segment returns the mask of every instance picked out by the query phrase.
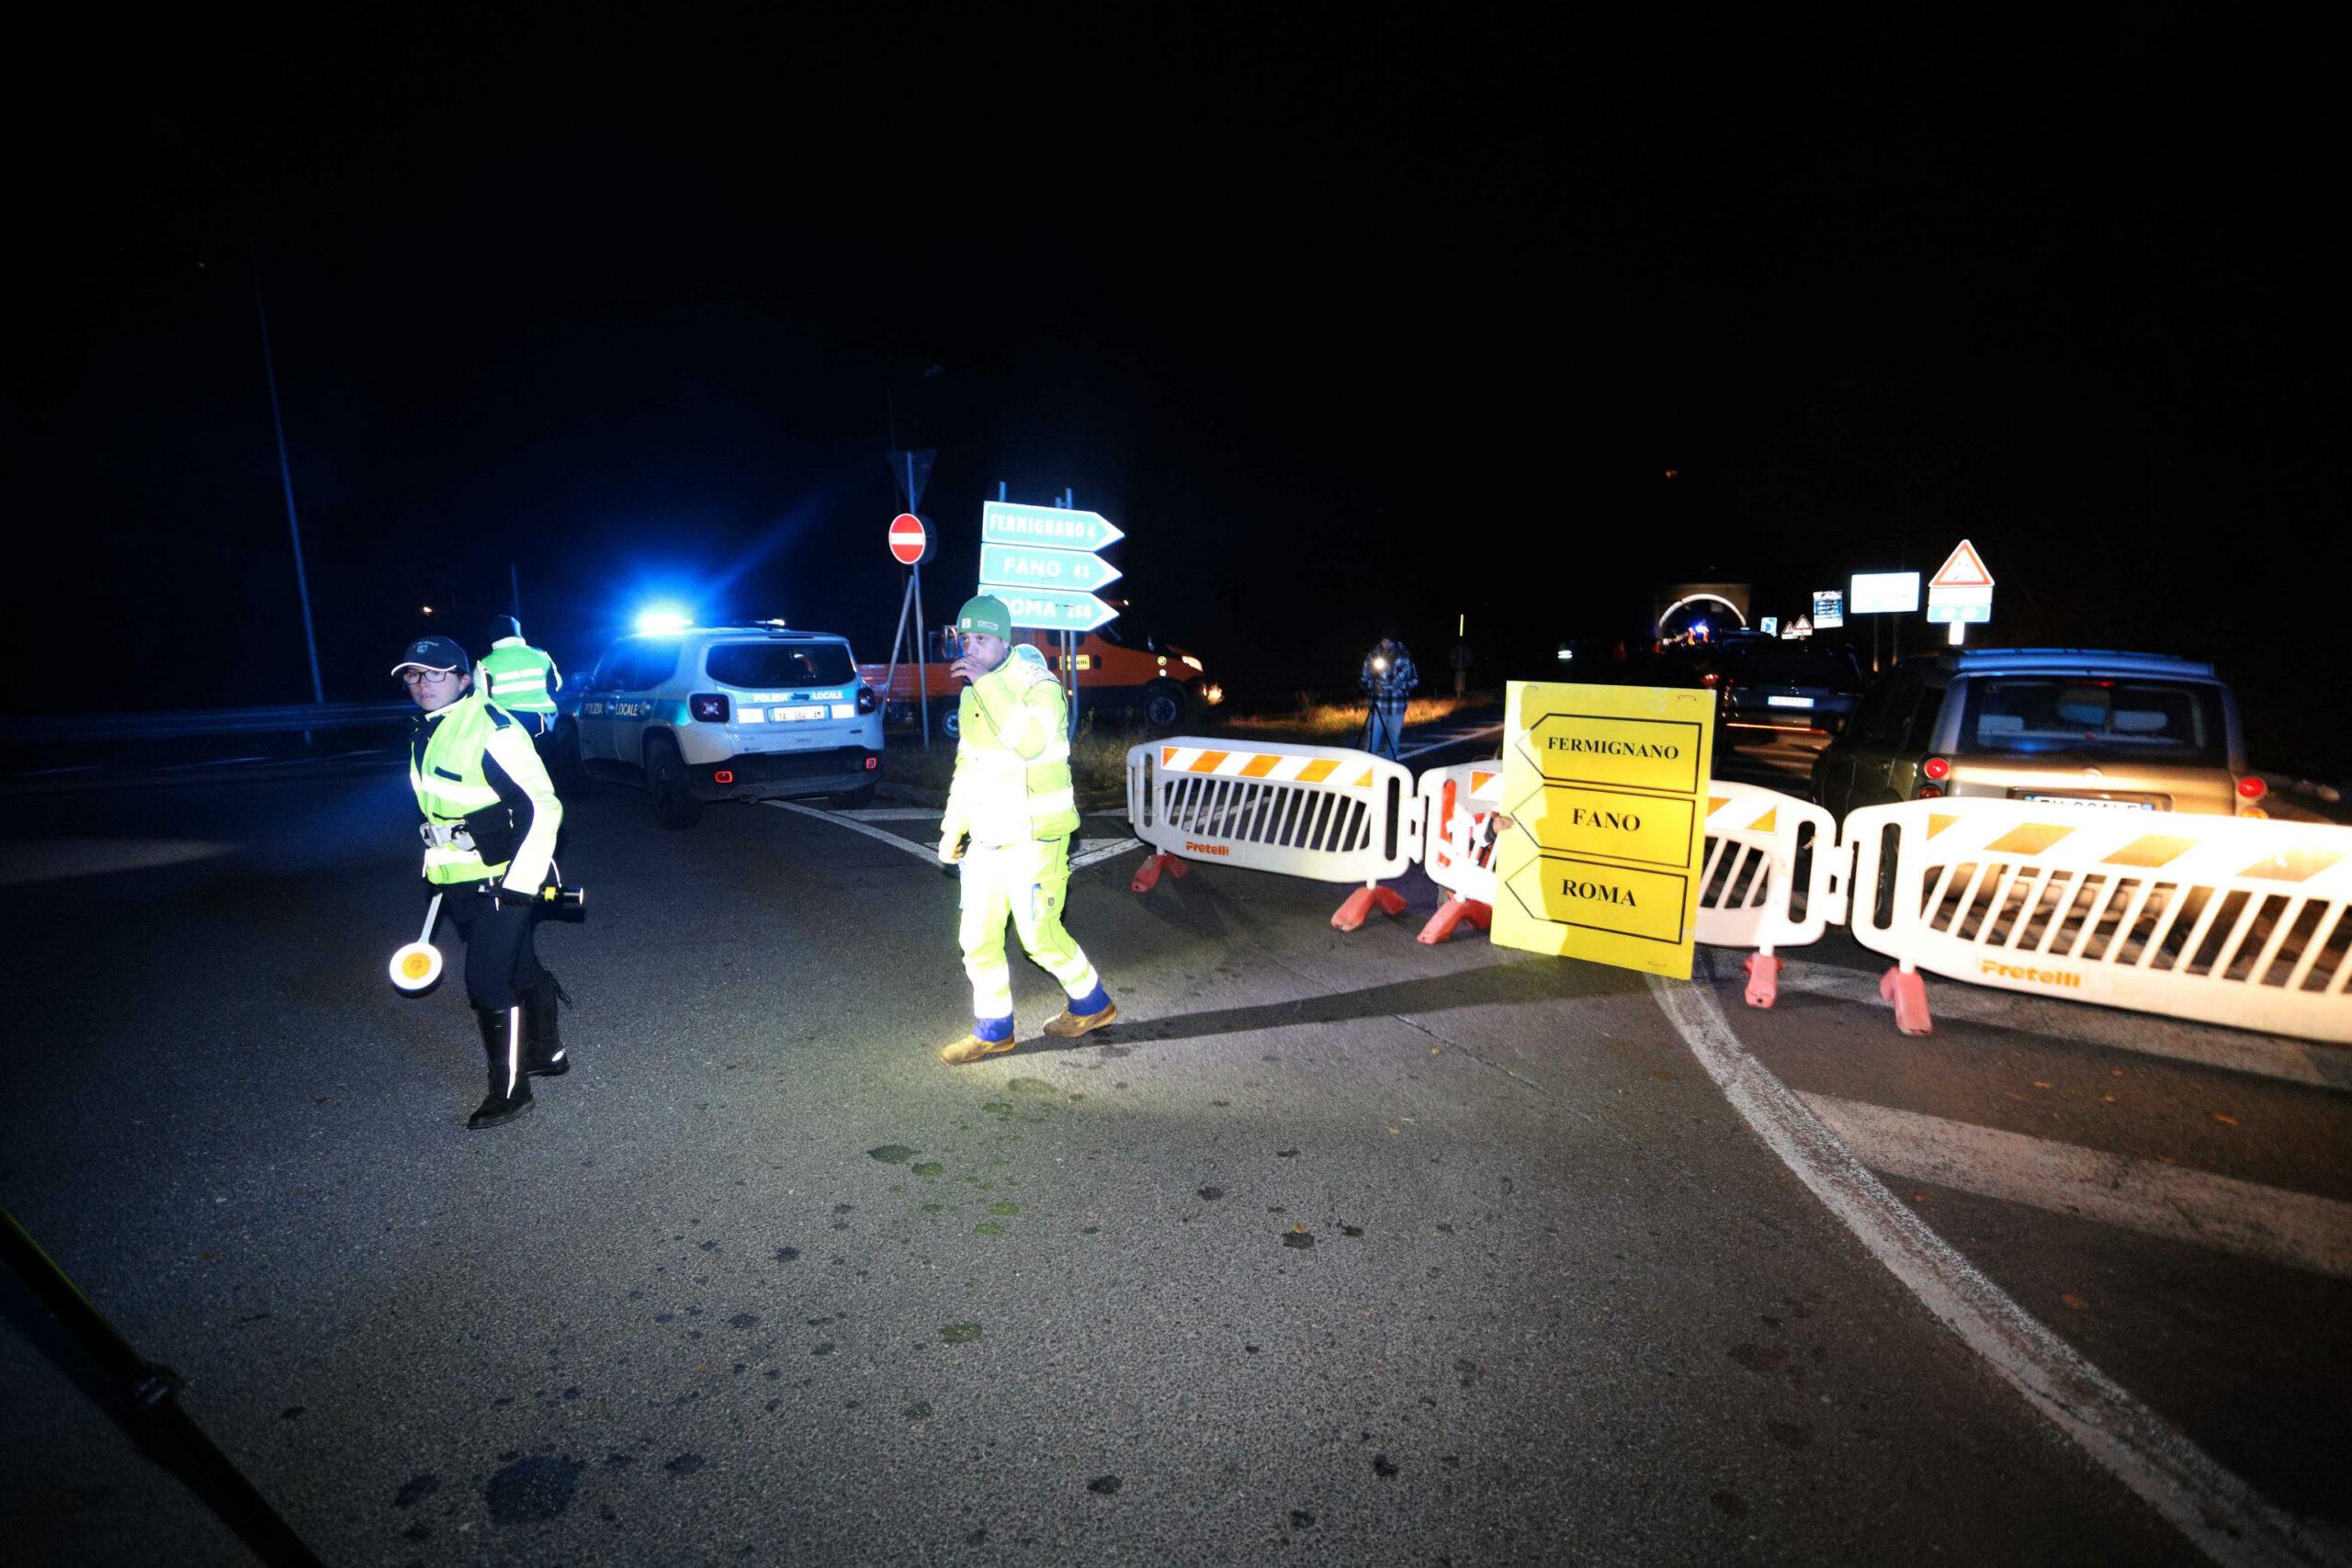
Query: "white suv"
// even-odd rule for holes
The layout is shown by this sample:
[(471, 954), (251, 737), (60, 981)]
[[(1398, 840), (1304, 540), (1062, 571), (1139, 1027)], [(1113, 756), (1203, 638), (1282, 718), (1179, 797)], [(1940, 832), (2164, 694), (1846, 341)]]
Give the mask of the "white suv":
[(588, 774), (643, 783), (652, 795), (657, 820), (672, 829), (692, 827), (707, 801), (825, 795), (836, 806), (859, 807), (872, 800), (884, 745), (879, 697), (860, 681), (849, 644), (842, 637), (754, 625), (632, 636), (613, 644), (581, 687), (562, 749), (576, 747), (581, 768)]

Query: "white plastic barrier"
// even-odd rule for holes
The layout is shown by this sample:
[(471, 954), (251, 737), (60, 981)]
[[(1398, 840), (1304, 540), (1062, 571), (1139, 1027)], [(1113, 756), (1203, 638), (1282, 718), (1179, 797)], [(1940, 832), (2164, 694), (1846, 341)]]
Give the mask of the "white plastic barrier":
[(1464, 919), (1483, 930), (1488, 926), (1497, 886), (1491, 862), (1498, 829), (1502, 769), (1500, 759), (1426, 770), (1416, 786), (1417, 808), (1422, 826), (1423, 871), (1447, 896), (1418, 937), (1421, 942), (1433, 944), (1445, 940)]
[(1756, 949), (1745, 964), (1748, 978), (1747, 999), (1754, 1006), (1770, 1008), (1777, 998), (1778, 948), (1817, 942), (1828, 925), (1845, 919), (1845, 902), (1835, 819), (1822, 807), (1775, 791), (1729, 781), (1711, 780), (1695, 940), (1703, 944)]
[(1333, 920), (1343, 929), (1354, 929), (1374, 903), (1390, 914), (1402, 911), (1402, 897), (1376, 884), (1399, 874), (1421, 857), (1421, 820), (1414, 811), (1411, 773), (1397, 763), (1353, 750), (1180, 737), (1135, 746), (1127, 753), (1128, 817), (1136, 835), (1156, 851), (1134, 878), (1134, 891), (1148, 892), (1164, 868), (1181, 875), (1184, 860), (1211, 862), (1335, 883), (1362, 883)]
[(1881, 984), (1906, 1033), (1930, 1028), (1918, 969), (1977, 984), (2324, 1041), (2352, 1042), (2352, 827), (1962, 797), (1863, 807), (1846, 818), (1843, 839), (1853, 858), (1850, 928), (1860, 942), (1899, 962)]

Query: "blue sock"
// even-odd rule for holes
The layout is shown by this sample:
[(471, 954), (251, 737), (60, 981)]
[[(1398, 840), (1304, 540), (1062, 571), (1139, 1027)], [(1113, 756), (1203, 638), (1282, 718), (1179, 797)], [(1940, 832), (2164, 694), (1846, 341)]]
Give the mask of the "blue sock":
[(1074, 1016), (1088, 1017), (1099, 1013), (1110, 1005), (1110, 999), (1099, 980), (1085, 997), (1070, 998), (1068, 1009)]
[(1011, 1014), (999, 1019), (974, 1021), (972, 1032), (977, 1038), (989, 1042), (999, 1042), (1011, 1038), (1013, 1033), (1014, 1020)]

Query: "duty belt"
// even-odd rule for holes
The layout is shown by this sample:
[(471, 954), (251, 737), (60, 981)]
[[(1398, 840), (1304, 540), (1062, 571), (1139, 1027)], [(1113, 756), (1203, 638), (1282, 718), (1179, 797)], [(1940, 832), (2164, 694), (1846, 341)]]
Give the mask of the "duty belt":
[(446, 824), (427, 821), (420, 825), (420, 834), (424, 842), (431, 847), (452, 848), (471, 852), (476, 848), (468, 825), (462, 821)]

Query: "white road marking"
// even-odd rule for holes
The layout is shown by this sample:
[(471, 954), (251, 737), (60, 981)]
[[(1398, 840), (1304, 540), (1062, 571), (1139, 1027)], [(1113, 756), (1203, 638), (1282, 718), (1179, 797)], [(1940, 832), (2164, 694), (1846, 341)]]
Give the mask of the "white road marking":
[(762, 803), (771, 807), (841, 826), (902, 851), (930, 864), (942, 864), (933, 847), (921, 844), (838, 813), (809, 807), (793, 801), (771, 800)]
[(832, 812), (828, 815), (862, 821), (897, 821), (928, 819), (936, 821), (943, 816), (943, 807), (910, 807), (849, 809)]
[(1069, 863), (1071, 870), (1082, 868), (1143, 846), (1138, 839), (1131, 837), (1112, 840), (1081, 840), (1081, 852), (1072, 857)]
[[(762, 804), (836, 824), (907, 852), (929, 864), (940, 865), (934, 845), (922, 844), (873, 826), (862, 819), (882, 814), (872, 812), (845, 813), (827, 810), (788, 801), (772, 800)], [(1074, 871), (1141, 846), (1133, 837), (1110, 840), (1080, 840), (1081, 852), (1070, 858), (1070, 869)], [(884, 819), (910, 819), (927, 817), (936, 820), (937, 812), (910, 812), (900, 818), (884, 816)]]
[(2276, 1508), (2036, 1320), (1903, 1205), (1761, 1062), (1744, 1049), (1708, 987), (1648, 976), (1650, 990), (1690, 1049), (1752, 1131), (1896, 1278), (2046, 1418), (2218, 1562), (2232, 1564), (2318, 1563), (2329, 1560), (2325, 1549), (2291, 1517)]
[(2352, 1278), (2352, 1203), (1956, 1121), (1826, 1096), (1799, 1096), (1863, 1164), (1883, 1173), (2109, 1224), (2138, 1232), (2340, 1278)]
[(1399, 760), (1408, 759), (1485, 737), (1500, 735), (1503, 728), (1501, 723), (1456, 732), (1449, 731), (1441, 733), (1439, 738), (1420, 746), (1399, 752)]
[[(1954, 1019), (2340, 1090), (2352, 1090), (2352, 1051), (2082, 1004), (1931, 981), (1930, 1011), (1936, 1017)], [(1781, 988), (1855, 1002), (1886, 1011), (1875, 976), (1826, 967), (1787, 963), (1780, 977)]]

